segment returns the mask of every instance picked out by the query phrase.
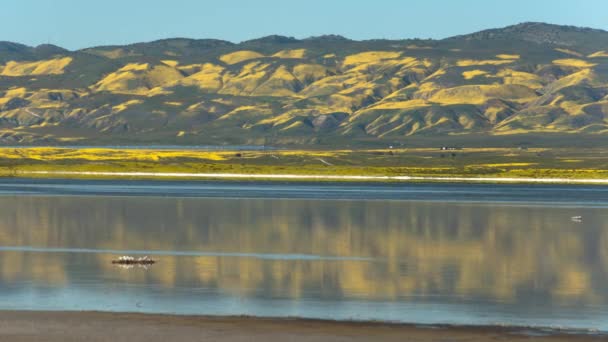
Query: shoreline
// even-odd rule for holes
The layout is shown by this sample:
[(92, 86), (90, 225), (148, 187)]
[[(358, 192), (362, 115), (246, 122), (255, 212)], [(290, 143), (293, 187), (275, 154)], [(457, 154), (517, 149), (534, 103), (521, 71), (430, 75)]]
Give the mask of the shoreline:
[(413, 176), (391, 176), (369, 175), (302, 175), (298, 174), (220, 173), (159, 172), (97, 171), (25, 171), (21, 170), (16, 172), (15, 177), (9, 178), (25, 178), (29, 177), (52, 178), (56, 177), (87, 178), (114, 178), (119, 179), (123, 178), (134, 179), (193, 179), (216, 180), (256, 180), (279, 181), (327, 181), (350, 182), (431, 182), (456, 183), (485, 183), (508, 184), (568, 184), (591, 185), (608, 185), (608, 179), (560, 178), (507, 177), (471, 177)]
[(106, 340), (135, 342), (140, 341), (152, 342), (163, 341), (172, 338), (182, 341), (195, 341), (206, 340), (234, 342), (241, 341), (266, 341), (270, 339), (313, 342), (320, 341), (403, 341), (403, 337), (420, 342), (433, 341), (486, 342), (498, 340), (521, 341), (602, 341), (606, 339), (606, 334), (592, 331), (564, 330), (557, 329), (493, 326), (465, 326), (405, 324), (377, 322), (333, 321), (290, 318), (225, 317), (217, 316), (189, 316), (133, 313), (42, 311), (0, 311), (0, 341), (52, 341)]
[(0, 147), (0, 177), (79, 178), (181, 179), (236, 180), (368, 182), (441, 182), (579, 184), (597, 184), (608, 185), (608, 148), (599, 148), (582, 150), (570, 148), (553, 149), (541, 148), (526, 150), (511, 148), (473, 148), (449, 152), (432, 148), (345, 150), (274, 150), (270, 151), (141, 149), (99, 148), (70, 149), (55, 147), (13, 149)]

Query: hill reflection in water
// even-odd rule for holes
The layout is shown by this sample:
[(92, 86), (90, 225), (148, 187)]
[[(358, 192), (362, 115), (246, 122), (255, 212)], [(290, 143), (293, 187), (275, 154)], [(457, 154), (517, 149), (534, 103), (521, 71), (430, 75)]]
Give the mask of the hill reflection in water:
[[(175, 288), (205, 289), (230, 296), (272, 298), (360, 299), (389, 301), (466, 300), (516, 304), (532, 302), (545, 305), (596, 305), (608, 303), (608, 224), (601, 209), (552, 208), (540, 206), (381, 201), (321, 201), (297, 200), (74, 197), (0, 197), (0, 246), (51, 248), (46, 252), (0, 251), (0, 282), (5, 285), (27, 283), (54, 288), (81, 286), (85, 273), (89, 282), (140, 285), (152, 284), (167, 292)], [(148, 270), (125, 270), (114, 267), (110, 262), (116, 255), (104, 250), (134, 251), (195, 252), (191, 255), (160, 255), (159, 263)], [(583, 224), (570, 221), (574, 214), (584, 216)], [(74, 248), (92, 249), (88, 253), (68, 252)]]

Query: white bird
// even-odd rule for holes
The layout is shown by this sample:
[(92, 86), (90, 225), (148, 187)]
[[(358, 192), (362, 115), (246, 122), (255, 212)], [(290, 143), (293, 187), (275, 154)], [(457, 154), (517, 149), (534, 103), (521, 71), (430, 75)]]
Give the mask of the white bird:
[(583, 217), (581, 216), (572, 216), (571, 219), (572, 221), (577, 222), (582, 222)]

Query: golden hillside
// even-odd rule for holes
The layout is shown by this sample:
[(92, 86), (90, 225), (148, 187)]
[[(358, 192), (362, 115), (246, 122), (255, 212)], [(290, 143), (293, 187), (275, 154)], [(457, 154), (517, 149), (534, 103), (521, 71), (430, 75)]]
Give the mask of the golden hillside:
[[(73, 142), (101, 143), (111, 141), (192, 144), (238, 144), (397, 141), (408, 141), (417, 137), (478, 135), (488, 137), (511, 135), (563, 134), (604, 135), (608, 129), (608, 32), (595, 30), (571, 32), (572, 28), (538, 24), (521, 24), (498, 31), (489, 38), (476, 34), (442, 40), (371, 41), (357, 42), (333, 35), (300, 40), (274, 36), (236, 44), (221, 41), (176, 39), (124, 46), (101, 47), (72, 52), (54, 49), (49, 53), (36, 53), (36, 49), (26, 50), (19, 56), (0, 56), (0, 143)], [(564, 31), (562, 37), (581, 36), (575, 41), (544, 38), (556, 30)]]

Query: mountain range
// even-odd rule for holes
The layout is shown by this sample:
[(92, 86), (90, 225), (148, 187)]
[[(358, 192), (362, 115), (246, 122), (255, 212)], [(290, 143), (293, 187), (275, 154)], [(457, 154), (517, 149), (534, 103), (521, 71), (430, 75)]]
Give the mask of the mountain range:
[(490, 141), (525, 141), (553, 137), (560, 142), (608, 137), (608, 31), (538, 23), (521, 24), (438, 40), (377, 40), (355, 41), (335, 34), (299, 39), (277, 35), (236, 43), (221, 40), (176, 38), (121, 46), (103, 46), (71, 51), (50, 44), (33, 47), (11, 42), (0, 42), (0, 145), (32, 144), (105, 145), (109, 144), (304, 145), (345, 146), (402, 143), (439, 139), (482, 143)]

